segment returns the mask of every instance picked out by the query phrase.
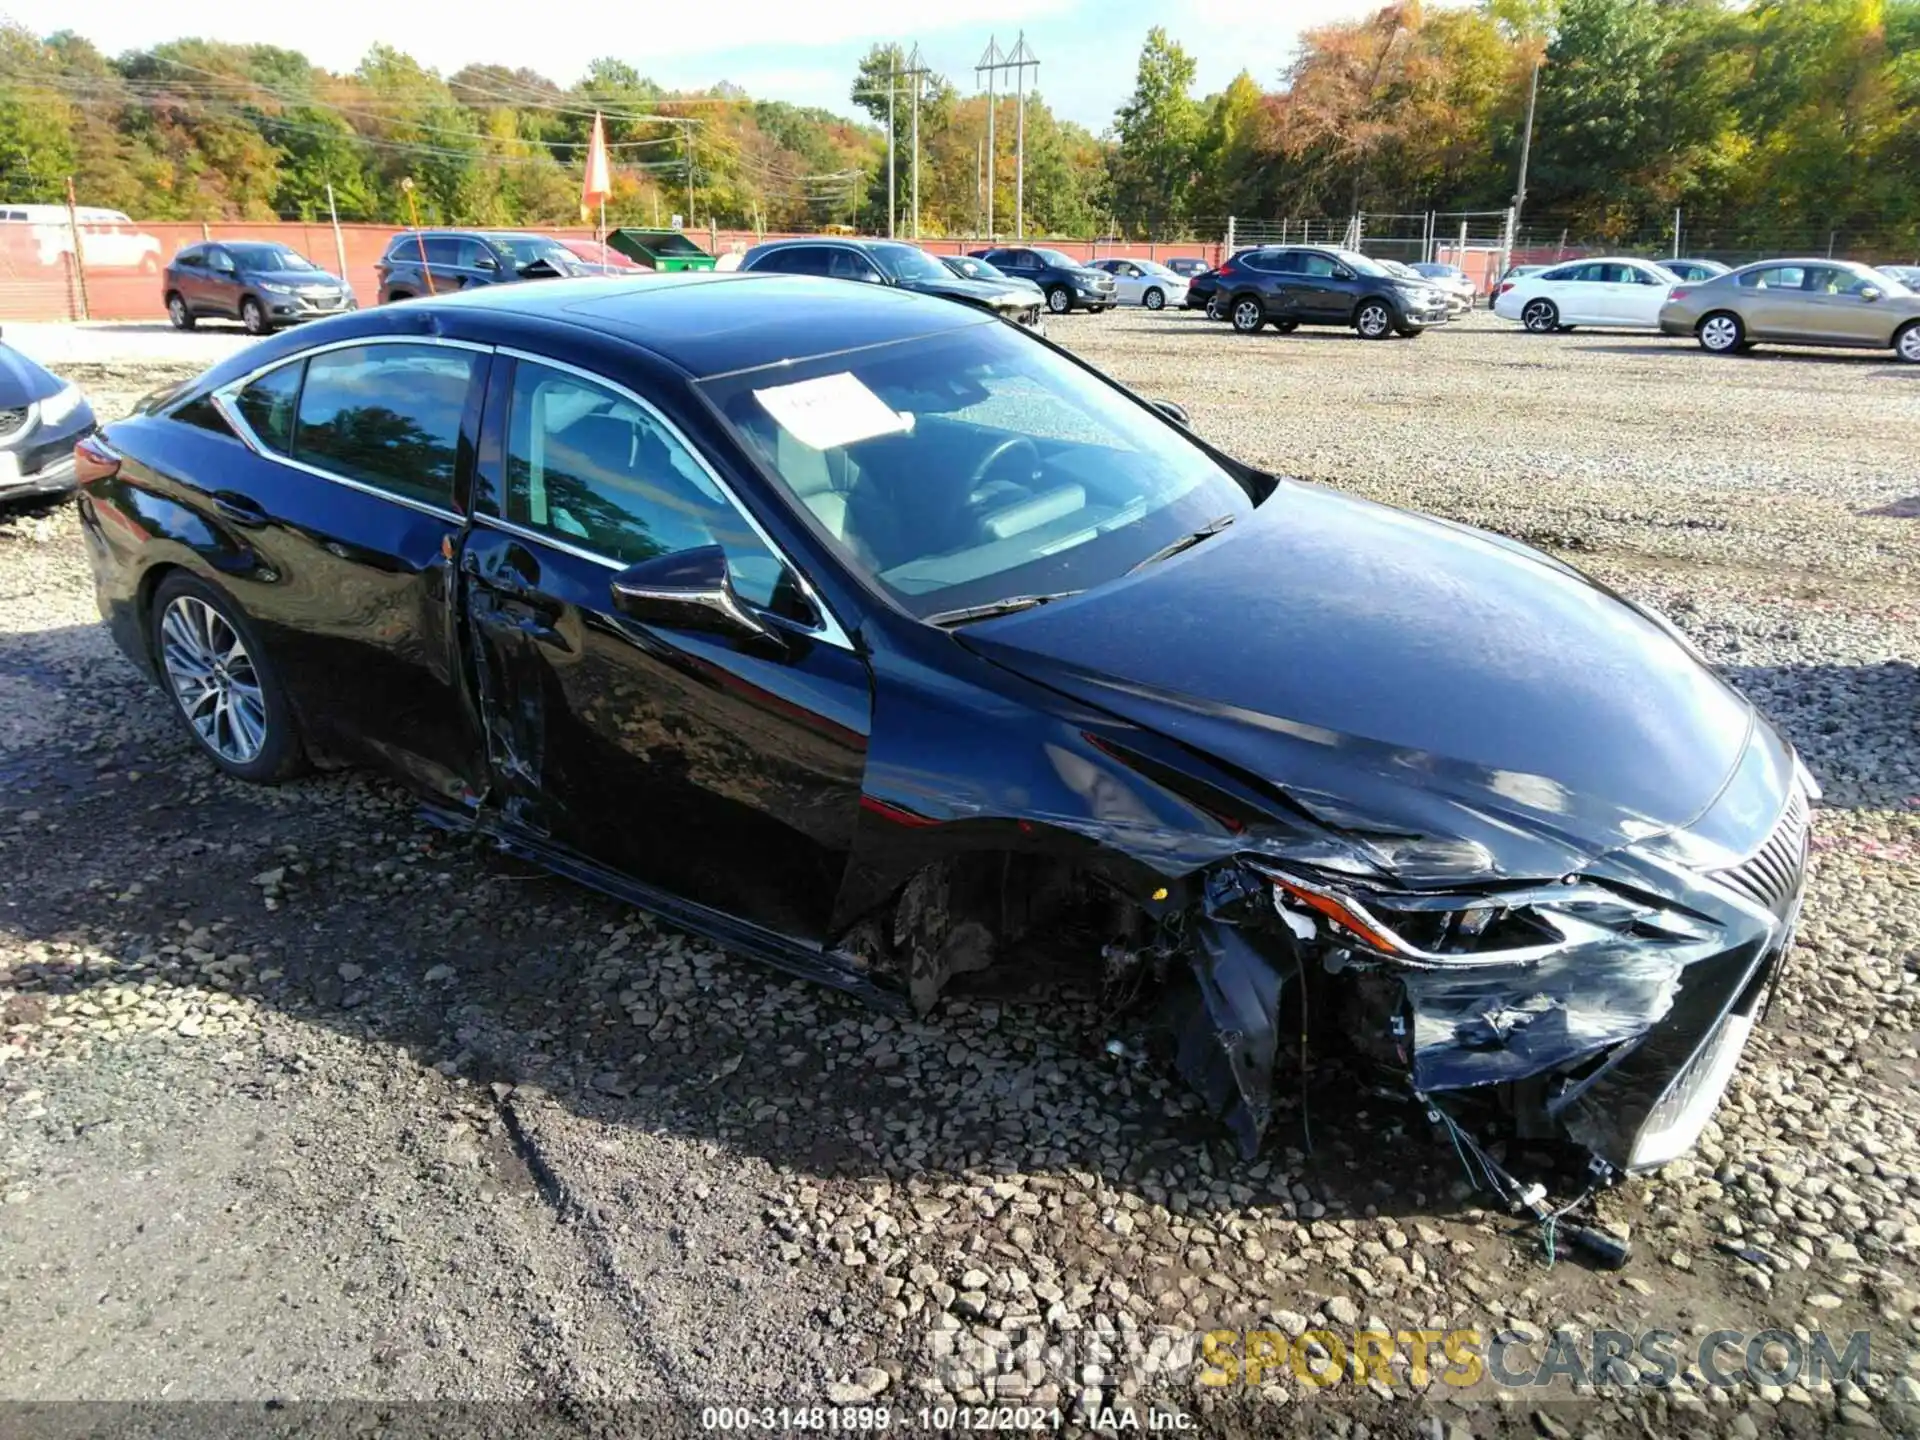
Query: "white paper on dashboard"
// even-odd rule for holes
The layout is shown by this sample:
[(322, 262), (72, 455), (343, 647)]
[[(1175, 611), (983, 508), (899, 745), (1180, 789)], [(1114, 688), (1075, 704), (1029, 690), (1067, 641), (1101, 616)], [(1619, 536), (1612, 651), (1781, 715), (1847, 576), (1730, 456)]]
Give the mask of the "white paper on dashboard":
[(825, 450), (888, 434), (903, 433), (912, 429), (912, 416), (894, 411), (853, 374), (844, 372), (753, 392), (764, 409), (797, 440), (813, 450)]

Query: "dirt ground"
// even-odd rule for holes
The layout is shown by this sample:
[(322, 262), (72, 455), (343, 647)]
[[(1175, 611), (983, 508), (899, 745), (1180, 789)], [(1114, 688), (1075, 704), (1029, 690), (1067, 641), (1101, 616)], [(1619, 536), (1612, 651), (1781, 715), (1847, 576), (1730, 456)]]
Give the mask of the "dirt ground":
[[(828, 1405), (853, 1429), (1110, 1428), (1176, 1415), (1197, 1433), (1371, 1435), (1913, 1433), (1920, 1424), (1920, 952), (1920, 780), (1916, 763), (1920, 373), (1880, 357), (1764, 351), (1732, 361), (1646, 336), (1530, 337), (1482, 315), (1417, 341), (1373, 345), (1344, 334), (1238, 337), (1194, 315), (1119, 314), (1055, 322), (1054, 335), (1141, 390), (1185, 403), (1209, 439), (1270, 467), (1501, 530), (1553, 550), (1669, 615), (1789, 732), (1826, 790), (1799, 953), (1700, 1154), (1601, 1197), (1596, 1218), (1632, 1238), (1624, 1271), (1594, 1270), (1490, 1206), (1417, 1111), (1316, 1066), (1250, 1166), (1174, 1080), (1108, 1051), (1089, 996), (1039, 1006), (963, 1000), (907, 1022), (780, 976), (423, 822), (396, 786), (353, 772), (259, 790), (217, 776), (100, 629), (70, 507), (0, 511), (0, 1402), (0, 1431), (153, 1433), (181, 1419), (264, 1431), (323, 1402), (443, 1402), (383, 1422), (637, 1433), (708, 1429), (742, 1406), (761, 1429), (815, 1428)], [(1508, 1346), (1518, 1372), (1613, 1333), (1672, 1332), (1677, 1383), (1660, 1390), (1590, 1364), (1546, 1385), (1448, 1380), (1398, 1359), (1366, 1384), (1317, 1385), (1290, 1362), (1251, 1376), (1236, 1361), (1272, 1340), (1324, 1370), (1328, 1340), (1468, 1329)], [(15, 336), (83, 383), (106, 415), (240, 342), (221, 336)], [(1872, 1359), (1835, 1384), (1784, 1372), (1779, 1354), (1811, 1355), (1815, 1336), (1869, 1335)], [(1782, 1331), (1751, 1375), (1701, 1372), (1701, 1339), (1731, 1330), (1719, 1367), (1738, 1372), (1748, 1335)], [(238, 1402), (234, 1410), (22, 1408), (68, 1400)]]

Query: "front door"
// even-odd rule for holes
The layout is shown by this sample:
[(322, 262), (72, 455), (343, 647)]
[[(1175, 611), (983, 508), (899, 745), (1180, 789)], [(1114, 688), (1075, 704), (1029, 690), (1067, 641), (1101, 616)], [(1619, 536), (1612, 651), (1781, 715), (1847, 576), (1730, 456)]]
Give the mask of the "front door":
[(1893, 326), (1878, 301), (1867, 300), (1862, 293), (1873, 286), (1872, 281), (1852, 271), (1835, 266), (1812, 268), (1807, 278), (1803, 303), (1805, 314), (1802, 330), (1811, 338), (1835, 345), (1886, 345)]
[[(495, 801), (506, 824), (548, 845), (573, 852), (657, 888), (802, 940), (824, 941), (859, 813), (870, 712), (867, 666), (817, 611), (714, 471), (641, 393), (560, 365), (500, 356), (490, 388), (474, 524), (462, 551), (461, 568), (478, 698), (487, 729)], [(611, 582), (629, 564), (717, 543), (725, 549), (735, 590), (772, 633), (765, 643), (638, 623), (614, 608)]]

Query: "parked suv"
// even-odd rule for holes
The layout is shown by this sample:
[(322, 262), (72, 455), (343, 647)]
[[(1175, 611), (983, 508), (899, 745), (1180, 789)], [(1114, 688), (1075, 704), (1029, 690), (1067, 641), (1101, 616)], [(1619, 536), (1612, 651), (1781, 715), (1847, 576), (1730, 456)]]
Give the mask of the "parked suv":
[(1368, 256), (1344, 249), (1272, 245), (1237, 254), (1216, 272), (1218, 309), (1239, 333), (1252, 334), (1268, 323), (1285, 334), (1305, 323), (1349, 326), (1366, 339), (1383, 339), (1396, 332), (1410, 337), (1449, 318), (1445, 295), (1430, 283), (1395, 276)]
[(1002, 247), (971, 252), (976, 258), (985, 259), (1011, 277), (1035, 282), (1045, 294), (1047, 307), (1053, 314), (1066, 314), (1077, 306), (1096, 313), (1112, 309), (1118, 300), (1114, 277), (1055, 250), (1035, 247)]
[(380, 303), (492, 284), (589, 274), (591, 270), (554, 238), (529, 233), (480, 231), (409, 231), (396, 236), (377, 265)]
[(179, 330), (191, 330), (199, 318), (238, 319), (251, 334), (263, 335), (277, 327), (358, 308), (348, 283), (286, 246), (275, 242), (225, 241), (191, 245), (178, 251), (163, 273), (163, 299), (171, 324)]
[(741, 271), (807, 275), (887, 285), (966, 303), (1028, 327), (1039, 326), (1039, 306), (1033, 289), (1005, 279), (965, 278), (955, 273), (935, 256), (906, 242), (831, 236), (763, 243), (749, 250), (739, 265)]

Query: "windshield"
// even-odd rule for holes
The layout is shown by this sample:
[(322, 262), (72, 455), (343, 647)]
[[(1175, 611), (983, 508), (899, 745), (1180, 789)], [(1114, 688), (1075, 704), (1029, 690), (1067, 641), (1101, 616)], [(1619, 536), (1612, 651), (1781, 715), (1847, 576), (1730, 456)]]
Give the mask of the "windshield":
[(545, 261), (562, 275), (571, 274), (575, 267), (575, 257), (558, 242), (546, 237), (510, 237), (494, 236), (489, 238), (495, 247), (508, 253), (517, 269), (523, 269), (539, 261)]
[(998, 268), (989, 262), (977, 258), (961, 256), (962, 257), (948, 257), (946, 262), (967, 278), (989, 280), (995, 280), (1008, 278)]
[(1383, 276), (1389, 273), (1370, 257), (1358, 252), (1340, 249), (1330, 252), (1344, 264), (1358, 274), (1373, 276)]
[(1033, 253), (1040, 258), (1045, 265), (1056, 268), (1079, 269), (1086, 268), (1085, 263), (1056, 250), (1041, 248), (1034, 248)]
[(1915, 293), (1910, 283), (1904, 278), (1903, 271), (1909, 274), (1920, 274), (1905, 267), (1898, 267), (1887, 269), (1869, 269), (1864, 278), (1870, 283), (1877, 284), (1888, 294), (1906, 294)]
[(1174, 541), (1226, 516), (1245, 516), (1254, 505), (1249, 491), (1180, 430), (1119, 389), (1009, 326), (987, 323), (708, 381), (702, 388), (743, 444), (850, 567), (917, 617), (1018, 596), (1084, 589), (1111, 580)]
[(224, 247), (240, 268), (256, 271), (282, 270), (287, 271), (310, 271), (318, 268), (303, 256), (283, 246), (263, 243), (237, 243), (227, 242)]
[(950, 281), (952, 274), (933, 256), (915, 246), (896, 243), (871, 245), (869, 253), (892, 278), (903, 281)]
[(1446, 278), (1464, 278), (1464, 272), (1452, 265), (1434, 262), (1415, 263), (1411, 268), (1416, 272), (1424, 276)]

